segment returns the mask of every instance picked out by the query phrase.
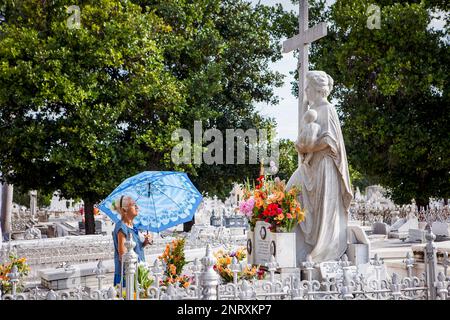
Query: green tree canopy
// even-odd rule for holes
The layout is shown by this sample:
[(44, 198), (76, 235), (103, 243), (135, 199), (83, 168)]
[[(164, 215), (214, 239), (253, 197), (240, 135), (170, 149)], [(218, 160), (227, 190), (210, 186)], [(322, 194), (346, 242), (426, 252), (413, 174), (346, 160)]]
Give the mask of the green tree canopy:
[[(448, 131), (448, 122), (450, 118), (449, 87), (448, 79), (450, 60), (448, 41), (448, 24), (443, 31), (430, 28), (431, 18), (449, 7), (443, 1), (395, 1), (337, 0), (322, 17), (327, 17), (330, 25), (328, 36), (315, 43), (312, 48), (312, 61), (314, 68), (327, 71), (335, 81), (333, 93), (341, 119), (349, 160), (353, 168), (374, 182), (388, 187), (394, 200), (400, 203), (409, 203), (414, 197), (420, 205), (428, 204), (428, 197), (450, 197), (450, 141)], [(378, 4), (381, 9), (381, 29), (369, 29), (367, 25), (369, 4)]]
[[(152, 147), (144, 141), (166, 141), (166, 131), (178, 126), (176, 114), (183, 104), (182, 88), (165, 68), (163, 56), (155, 35), (166, 32), (167, 26), (153, 13), (142, 14), (141, 8), (131, 3), (105, 0), (85, 1), (82, 7), (81, 29), (68, 29), (66, 8), (70, 5), (71, 1), (40, 2), (25, 0), (21, 1), (7, 1), (5, 8), (5, 19), (0, 28), (0, 87), (1, 169), (8, 181), (28, 189), (61, 190), (63, 195), (68, 198), (80, 197), (85, 201), (87, 209), (111, 191), (122, 179), (145, 167), (146, 159), (145, 148)], [(147, 122), (146, 130), (135, 130), (135, 122)]]
[(281, 84), (281, 75), (269, 70), (269, 62), (281, 57), (279, 39), (283, 33), (276, 22), (284, 15), (280, 7), (253, 6), (245, 1), (136, 1), (86, 0), (79, 5), (81, 22), (80, 28), (69, 28), (67, 22), (71, 15), (66, 9), (74, 3), (67, 0), (42, 1), (26, 0), (5, 0), (0, 8), (3, 17), (0, 29), (0, 168), (8, 182), (18, 185), (24, 190), (38, 189), (48, 193), (58, 189), (65, 198), (82, 198), (86, 205), (86, 232), (93, 233), (92, 205), (110, 193), (124, 178), (144, 170), (184, 170), (190, 173), (200, 190), (224, 194), (234, 181), (243, 178), (248, 173), (256, 175), (259, 166), (229, 165), (174, 166), (170, 157), (175, 142), (170, 139), (175, 128), (193, 130), (193, 120), (203, 120), (205, 129), (266, 128), (273, 126), (272, 121), (261, 118), (254, 109), (254, 101), (276, 102), (271, 88)]
[[(166, 0), (141, 0), (135, 2), (152, 10), (172, 28), (173, 32), (164, 54), (166, 63), (172, 73), (186, 88), (186, 108), (181, 121), (181, 127), (190, 130), (193, 137), (193, 124), (195, 120), (203, 120), (203, 130), (214, 128), (224, 133), (224, 143), (226, 129), (274, 129), (274, 123), (269, 119), (264, 119), (256, 112), (255, 102), (278, 103), (273, 91), (273, 86), (282, 86), (282, 75), (269, 69), (269, 63), (281, 58), (281, 50), (280, 39), (283, 35), (283, 29), (279, 22), (286, 15), (280, 6), (271, 7), (260, 5), (253, 6), (249, 1), (235, 0), (186, 1)], [(199, 166), (185, 165), (174, 168), (192, 172), (193, 180), (201, 189), (222, 197), (226, 196), (232, 187), (232, 182), (237, 180), (243, 182), (246, 176), (258, 176), (259, 165), (249, 165), (247, 160), (245, 165), (228, 164), (218, 165), (203, 164)], [(166, 165), (171, 166), (171, 162), (167, 160)]]

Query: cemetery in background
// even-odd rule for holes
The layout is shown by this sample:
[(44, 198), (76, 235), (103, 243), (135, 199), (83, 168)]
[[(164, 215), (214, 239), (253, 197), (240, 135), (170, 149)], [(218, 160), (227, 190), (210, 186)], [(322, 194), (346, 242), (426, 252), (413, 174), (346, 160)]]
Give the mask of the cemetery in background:
[[(155, 244), (145, 249), (146, 260), (152, 263), (139, 266), (132, 247), (136, 244), (127, 240), (128, 252), (124, 260), (126, 281), (131, 284), (120, 294), (121, 288), (112, 287), (113, 259), (112, 225), (108, 218), (99, 213), (96, 217), (100, 232), (95, 235), (83, 235), (80, 207), (70, 206), (64, 210), (31, 210), (13, 206), (12, 225), (13, 240), (3, 242), (0, 251), (0, 263), (6, 264), (12, 256), (18, 261), (24, 258), (29, 269), (25, 276), (20, 272), (21, 265), (12, 266), (6, 275), (8, 286), (3, 286), (2, 300), (19, 299), (203, 299), (370, 299), (448, 299), (450, 280), (448, 273), (449, 208), (441, 201), (431, 201), (428, 208), (417, 208), (413, 205), (398, 207), (384, 196), (384, 190), (377, 186), (368, 187), (363, 195), (357, 189), (349, 214), (349, 225), (357, 226), (363, 230), (371, 246), (367, 266), (371, 271), (361, 270), (358, 261), (361, 257), (350, 251), (337, 262), (332, 265), (307, 261), (300, 267), (286, 272), (273, 257), (260, 266), (265, 278), (242, 276), (253, 267), (247, 264), (249, 256), (238, 261), (235, 256), (227, 265), (229, 276), (226, 281), (217, 269), (218, 257), (217, 252), (235, 252), (247, 244), (248, 232), (248, 222), (238, 209), (242, 194), (241, 186), (235, 185), (228, 199), (222, 202), (218, 199), (206, 197), (195, 215), (195, 223), (190, 233), (181, 232), (180, 228), (175, 228), (155, 237)], [(180, 238), (186, 239), (184, 250), (187, 262), (184, 270), (190, 280), (187, 287), (163, 281), (167, 267), (159, 258), (167, 245)], [(138, 278), (144, 268), (151, 285), (142, 285)]]

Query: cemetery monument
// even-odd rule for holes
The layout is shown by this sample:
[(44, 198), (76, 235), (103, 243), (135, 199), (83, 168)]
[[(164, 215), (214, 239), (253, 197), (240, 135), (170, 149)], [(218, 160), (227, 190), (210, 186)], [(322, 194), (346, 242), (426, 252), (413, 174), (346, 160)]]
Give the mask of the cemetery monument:
[[(353, 195), (351, 189), (345, 147), (338, 116), (333, 106), (328, 102), (327, 98), (333, 88), (333, 79), (323, 71), (308, 71), (308, 47), (310, 43), (326, 35), (327, 28), (325, 23), (321, 23), (312, 28), (308, 29), (308, 1), (300, 1), (299, 30), (299, 35), (287, 40), (283, 44), (285, 53), (299, 48), (299, 99), (298, 124), (300, 136), (305, 126), (303, 118), (303, 114), (309, 110), (313, 110), (317, 112), (316, 122), (321, 128), (319, 140), (313, 147), (301, 145), (297, 139), (296, 148), (299, 154), (299, 165), (287, 184), (287, 190), (295, 184), (302, 189), (301, 201), (304, 205), (308, 213), (305, 221), (296, 228), (297, 264), (304, 262), (309, 254), (315, 262), (339, 259), (347, 250), (347, 228), (348, 212)], [(306, 163), (302, 161), (307, 153), (312, 153), (311, 159)]]

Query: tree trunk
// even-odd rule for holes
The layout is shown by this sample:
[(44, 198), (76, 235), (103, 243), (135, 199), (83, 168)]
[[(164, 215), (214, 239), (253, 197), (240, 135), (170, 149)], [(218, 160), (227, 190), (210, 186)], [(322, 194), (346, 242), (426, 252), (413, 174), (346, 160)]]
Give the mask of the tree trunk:
[(84, 206), (85, 226), (85, 234), (95, 234), (95, 222), (93, 208), (94, 210), (94, 202), (92, 201), (86, 200), (88, 201), (84, 201)]
[(192, 220), (183, 224), (183, 231), (186, 232), (190, 232), (192, 228), (192, 227), (195, 223), (195, 215)]
[(419, 212), (421, 209), (422, 208), (426, 209), (426, 208), (429, 204), (429, 197), (427, 196), (427, 192), (425, 192), (426, 188), (425, 178), (422, 174), (422, 176), (419, 180), (418, 185), (419, 194), (416, 197), (416, 204), (418, 207)]
[(429, 204), (429, 200), (424, 198), (420, 198), (416, 199), (416, 205), (418, 206), (418, 210), (421, 210), (422, 208), (426, 209), (426, 208)]

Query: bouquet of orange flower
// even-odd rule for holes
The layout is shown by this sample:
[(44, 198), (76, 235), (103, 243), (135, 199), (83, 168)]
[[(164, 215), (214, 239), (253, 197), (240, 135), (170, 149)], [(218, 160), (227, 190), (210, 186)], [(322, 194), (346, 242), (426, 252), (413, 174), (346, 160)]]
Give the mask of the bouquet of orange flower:
[(180, 276), (170, 277), (166, 277), (162, 280), (160, 281), (160, 285), (165, 286), (169, 285), (167, 284), (177, 285), (181, 287), (188, 288), (190, 285), (192, 281), (192, 278), (186, 275), (178, 275)]
[[(245, 260), (246, 256), (245, 249), (240, 247), (237, 251), (233, 252), (225, 252), (221, 249), (214, 254), (217, 260), (214, 268), (218, 273), (224, 282), (233, 282), (234, 278), (233, 272), (230, 269), (233, 259), (235, 256), (239, 264), (240, 263)], [(238, 280), (245, 279), (243, 280), (264, 279), (264, 270), (263, 270), (256, 266), (251, 267), (245, 266), (243, 270), (237, 273)]]
[(264, 221), (271, 224), (270, 231), (277, 232), (291, 232), (295, 225), (301, 222), (305, 219), (305, 213), (302, 209), (298, 199), (300, 192), (299, 188), (294, 186), (287, 192), (285, 183), (278, 178), (272, 179), (260, 174), (256, 185), (251, 186), (248, 180), (245, 185), (244, 198), (240, 205), (240, 210), (249, 220), (252, 231), (257, 221)]
[(186, 263), (184, 250), (185, 244), (185, 239), (177, 239), (168, 244), (167, 244), (163, 254), (158, 258), (162, 261), (166, 268), (163, 280), (161, 280), (161, 285), (174, 284), (179, 284), (180, 286), (187, 287), (191, 284), (191, 279), (185, 275), (181, 275), (182, 270)]
[(5, 263), (0, 265), (0, 288), (3, 294), (10, 293), (12, 288), (12, 284), (10, 283), (8, 274), (12, 271), (13, 266), (17, 267), (19, 275), (19, 283), (17, 287), (17, 291), (20, 292), (23, 288), (22, 282), (24, 277), (28, 275), (30, 268), (27, 263), (25, 257), (19, 258), (13, 254), (9, 255), (10, 263)]

